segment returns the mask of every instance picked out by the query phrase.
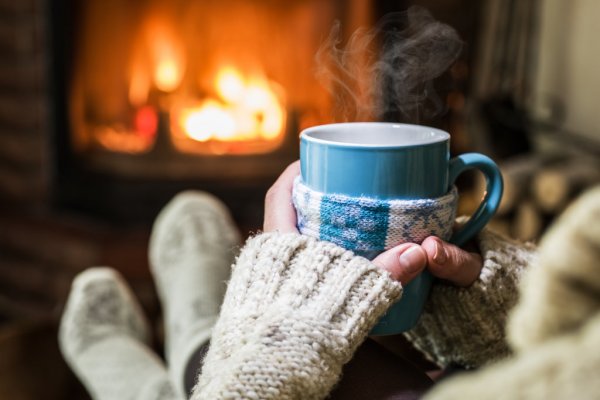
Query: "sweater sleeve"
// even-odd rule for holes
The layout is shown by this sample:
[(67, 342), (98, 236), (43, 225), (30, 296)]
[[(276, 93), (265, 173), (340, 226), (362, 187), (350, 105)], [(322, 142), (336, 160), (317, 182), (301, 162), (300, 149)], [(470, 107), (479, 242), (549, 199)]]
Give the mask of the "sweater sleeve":
[(454, 363), (469, 367), (477, 367), (505, 357), (511, 352), (506, 340), (506, 324), (508, 313), (518, 301), (519, 282), (523, 273), (536, 257), (534, 245), (518, 243), (486, 229), (479, 234), (477, 239), (483, 260), (483, 267), (478, 280), (467, 288), (461, 288), (442, 281), (436, 281), (422, 315), (416, 327), (404, 334), (410, 341), (431, 360), (442, 367)]
[(219, 319), (214, 329), (210, 348), (203, 365), (203, 370), (191, 399), (230, 399), (237, 398), (284, 399), (316, 399), (326, 397), (339, 378), (342, 366), (346, 363), (380, 317), (401, 294), (401, 285), (365, 259), (335, 245), (297, 234), (265, 233), (250, 239), (242, 251), (234, 267)]
[(515, 310), (511, 313), (508, 334), (515, 353), (513, 357), (470, 374), (460, 374), (441, 383), (426, 398), (435, 399), (598, 399), (600, 392), (600, 381), (597, 376), (600, 365), (600, 271), (598, 263), (600, 253), (600, 186), (580, 198), (569, 207), (545, 235), (540, 243), (538, 260), (527, 274), (521, 285), (522, 296)]
[(497, 399), (556, 399), (597, 399), (600, 392), (600, 382), (597, 371), (600, 364), (600, 315), (596, 315), (578, 330), (548, 340), (539, 345), (513, 357), (475, 372), (460, 374), (443, 381), (424, 397), (428, 400)]

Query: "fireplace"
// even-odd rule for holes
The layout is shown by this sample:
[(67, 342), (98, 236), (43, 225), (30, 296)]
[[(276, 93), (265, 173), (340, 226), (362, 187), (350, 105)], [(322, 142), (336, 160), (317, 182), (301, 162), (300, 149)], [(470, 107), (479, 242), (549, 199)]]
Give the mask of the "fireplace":
[[(96, 0), (61, 0), (52, 3), (54, 108), (56, 139), (54, 198), (59, 206), (118, 221), (150, 221), (170, 197), (183, 189), (198, 189), (211, 192), (225, 201), (242, 225), (260, 226), (263, 195), (285, 166), (298, 157), (298, 134), (305, 127), (334, 121), (334, 99), (316, 77), (315, 55), (337, 19), (342, 23), (341, 39), (347, 40), (357, 27), (370, 27), (381, 16), (419, 2), (294, 0), (283, 2), (267, 0), (249, 2), (242, 0), (142, 0), (131, 2)], [(449, 91), (447, 86), (439, 94), (444, 97)], [(454, 87), (460, 98), (462, 88)], [(456, 70), (467, 64), (463, 59)]]
[[(360, 26), (369, 26), (389, 11), (401, 11), (415, 3), (427, 6), (436, 17), (456, 27), (469, 43), (474, 41), (477, 1), (453, 0), (442, 5), (430, 1), (294, 0), (289, 1), (193, 0), (103, 0), (0, 0), (0, 18), (7, 23), (0, 30), (0, 50), (4, 63), (0, 68), (0, 233), (0, 317), (57, 317), (74, 274), (92, 265), (110, 265), (122, 272), (152, 316), (158, 312), (152, 281), (149, 276), (146, 253), (151, 224), (161, 207), (180, 190), (193, 189), (208, 191), (225, 201), (244, 235), (261, 228), (264, 194), (285, 166), (298, 157), (298, 133), (307, 126), (333, 121), (333, 100), (315, 77), (315, 53), (337, 18), (342, 24), (342, 41)], [(439, 126), (453, 131), (453, 143), (459, 143), (462, 106), (468, 83), (469, 52), (452, 72), (453, 86), (439, 92), (441, 99), (447, 98), (450, 109)]]
[[(206, 159), (219, 163), (223, 156), (241, 157), (278, 153), (296, 122), (288, 116), (295, 111), (303, 119), (322, 120), (327, 114), (327, 95), (314, 79), (310, 62), (319, 45), (321, 33), (327, 30), (335, 16), (333, 3), (313, 1), (279, 2), (251, 2), (236, 0), (195, 2), (158, 0), (131, 2), (92, 0), (81, 3), (76, 21), (72, 76), (68, 85), (68, 111), (71, 139), (75, 152), (89, 156), (97, 169), (122, 169), (123, 174), (138, 176), (195, 176), (212, 175), (216, 172), (194, 167), (194, 162)], [(141, 166), (127, 166), (117, 162), (111, 167), (113, 156), (125, 154)], [(184, 163), (191, 168), (176, 168), (177, 163)], [(102, 160), (108, 154), (110, 162)]]
[(375, 7), (358, 2), (327, 2), (311, 0), (249, 2), (240, 0), (187, 1), (151, 0), (131, 2), (96, 0), (63, 0), (54, 7), (54, 41), (59, 56), (55, 60), (57, 108), (57, 143), (60, 152), (57, 162), (57, 204), (117, 220), (149, 220), (174, 192), (189, 188), (210, 191), (223, 199), (246, 224), (255, 225), (259, 222), (264, 192), (286, 165), (298, 157), (298, 132), (305, 127), (331, 121), (331, 97), (314, 77), (314, 54), (336, 18), (349, 21), (347, 29), (370, 23)]

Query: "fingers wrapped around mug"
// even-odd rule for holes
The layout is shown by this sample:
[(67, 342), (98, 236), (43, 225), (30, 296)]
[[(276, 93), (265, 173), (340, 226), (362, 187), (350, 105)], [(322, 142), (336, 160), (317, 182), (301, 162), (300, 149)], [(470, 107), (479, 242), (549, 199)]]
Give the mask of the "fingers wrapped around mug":
[(265, 198), (265, 208), (263, 228), (265, 232), (298, 233), (296, 225), (296, 212), (292, 203), (292, 189), (294, 180), (300, 173), (300, 163), (297, 161), (288, 166), (268, 191)]
[(435, 236), (429, 236), (420, 246), (413, 243), (405, 243), (395, 247), (381, 254), (373, 260), (374, 264), (390, 273), (392, 278), (399, 281), (405, 285), (427, 268), (435, 277), (446, 280), (458, 286), (465, 287), (469, 286), (479, 277), (483, 264), (482, 256), (477, 253), (468, 251), (446, 242)]
[(428, 257), (427, 254), (421, 246), (413, 243), (404, 243), (384, 252), (375, 258), (372, 263), (381, 269), (388, 271), (393, 279), (399, 281), (405, 286), (425, 269)]
[(427, 260), (427, 268), (435, 277), (446, 280), (458, 286), (465, 287), (469, 286), (479, 277), (483, 264), (483, 260), (480, 254), (474, 252), (470, 252), (459, 247), (444, 241), (435, 236), (430, 236), (423, 241), (421, 245), (426, 254)]

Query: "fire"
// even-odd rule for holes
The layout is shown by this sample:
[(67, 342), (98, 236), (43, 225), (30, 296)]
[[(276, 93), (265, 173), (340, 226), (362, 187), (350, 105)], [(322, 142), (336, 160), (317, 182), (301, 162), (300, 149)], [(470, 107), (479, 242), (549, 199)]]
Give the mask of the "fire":
[(166, 92), (170, 92), (177, 88), (178, 83), (179, 84), (181, 77), (180, 71), (176, 63), (173, 59), (163, 59), (158, 62), (155, 73), (154, 77), (156, 86), (159, 90)]
[(164, 92), (173, 92), (180, 84), (184, 74), (185, 61), (181, 47), (181, 43), (177, 40), (172, 27), (164, 21), (160, 19), (150, 21), (147, 35), (151, 48), (151, 52), (154, 66), (153, 78), (156, 88)]
[[(99, 150), (99, 158), (104, 153), (131, 153), (179, 167), (195, 156), (230, 155), (255, 155), (275, 152), (273, 159), (286, 155), (297, 138), (291, 133), (329, 120), (334, 99), (319, 85), (310, 72), (314, 55), (322, 40), (321, 36), (339, 11), (339, 2), (302, 1), (298, 2), (248, 1), (183, 1), (161, 0), (125, 1), (88, 0), (77, 2), (77, 36), (69, 62), (73, 69), (66, 84), (68, 89), (68, 114), (75, 151)], [(351, 25), (369, 25), (370, 14), (349, 7)]]
[(136, 107), (143, 106), (147, 101), (151, 86), (150, 78), (149, 74), (144, 67), (139, 65), (135, 65), (132, 69), (133, 69), (130, 80), (128, 97), (131, 104)]
[(244, 142), (276, 141), (282, 135), (285, 123), (285, 114), (282, 97), (273, 83), (258, 77), (246, 78), (231, 66), (222, 69), (217, 73), (214, 85), (215, 97), (206, 100), (196, 107), (183, 108), (177, 113), (176, 126), (187, 137), (199, 142), (217, 141), (226, 142)]
[(284, 112), (278, 101), (277, 97), (263, 81), (256, 81), (249, 84), (244, 98), (243, 105), (255, 118), (257, 122), (260, 121), (260, 136), (264, 139), (273, 139), (279, 135), (283, 127), (284, 119)]
[(212, 100), (208, 100), (203, 105), (198, 108), (187, 109), (182, 112), (180, 119), (180, 123), (189, 137), (200, 142), (204, 142), (212, 138), (216, 138), (220, 140), (227, 140), (235, 137), (235, 121), (228, 111), (218, 103)]
[[(286, 116), (282, 91), (280, 87), (260, 74), (244, 74), (229, 64), (218, 69), (212, 81), (201, 81), (197, 87), (191, 86), (190, 65), (186, 66), (182, 40), (178, 41), (172, 26), (161, 18), (148, 19), (144, 29), (145, 46), (140, 46), (131, 64), (131, 75), (129, 83), (129, 100), (133, 110), (132, 124), (129, 128), (137, 137), (128, 141), (145, 143), (161, 134), (167, 134), (178, 150), (189, 153), (212, 154), (239, 154), (262, 153), (274, 150), (283, 142)], [(160, 116), (170, 122), (170, 132), (162, 132), (157, 119)], [(114, 139), (125, 132), (112, 132), (102, 135), (104, 139), (109, 138), (111, 147), (118, 142)], [(128, 143), (128, 150), (136, 147)], [(101, 143), (107, 147), (108, 139)]]
[(245, 90), (244, 86), (245, 86), (242, 76), (234, 69), (227, 66), (218, 72), (215, 84), (217, 93), (223, 100), (232, 103), (240, 102)]

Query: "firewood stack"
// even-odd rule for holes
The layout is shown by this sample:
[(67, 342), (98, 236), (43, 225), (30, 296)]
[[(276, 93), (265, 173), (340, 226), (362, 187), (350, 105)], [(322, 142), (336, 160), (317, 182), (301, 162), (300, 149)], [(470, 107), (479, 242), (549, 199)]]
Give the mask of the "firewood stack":
[[(501, 204), (494, 219), (490, 222), (490, 226), (516, 239), (527, 241), (536, 241), (550, 224), (569, 204), (576, 197), (587, 188), (600, 183), (600, 160), (590, 156), (573, 156), (565, 157), (529, 155), (510, 158), (500, 164), (505, 188)], [(478, 203), (484, 188), (483, 178), (480, 178), (473, 193), (470, 199), (464, 201), (461, 212), (468, 213), (468, 208)]]

